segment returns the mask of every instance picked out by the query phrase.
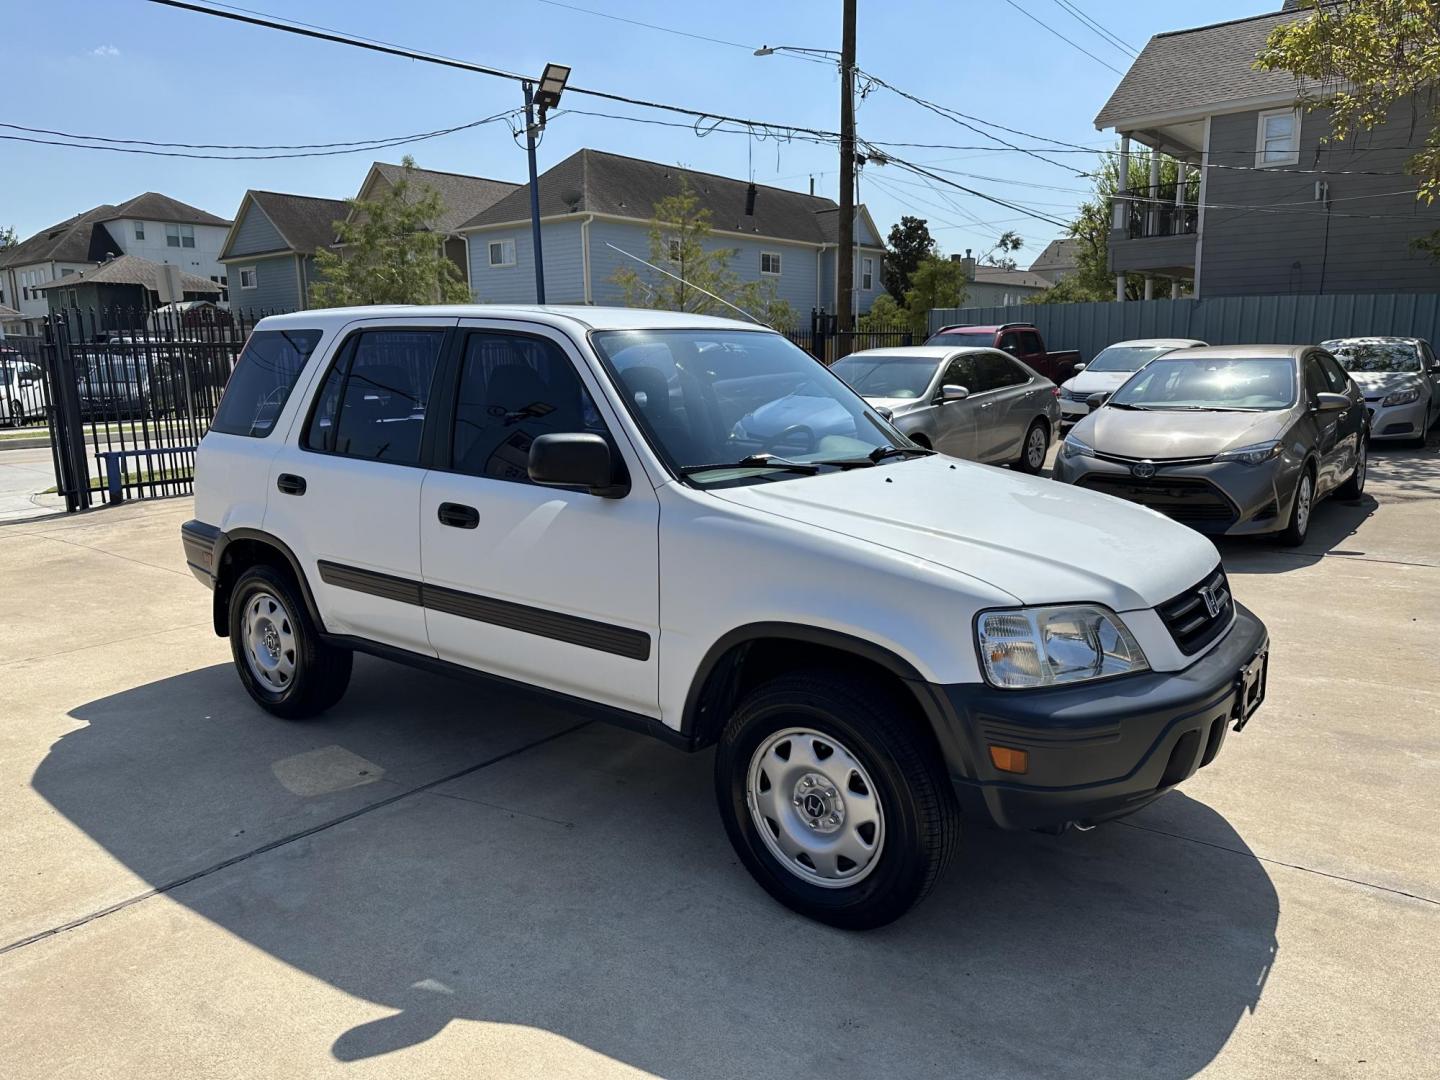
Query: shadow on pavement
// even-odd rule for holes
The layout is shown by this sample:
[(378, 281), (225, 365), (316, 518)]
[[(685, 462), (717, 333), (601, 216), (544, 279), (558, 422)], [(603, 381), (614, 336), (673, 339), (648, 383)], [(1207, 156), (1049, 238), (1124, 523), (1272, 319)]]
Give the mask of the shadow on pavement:
[(1329, 496), (1315, 507), (1305, 542), (1297, 547), (1282, 546), (1271, 536), (1245, 537), (1213, 537), (1226, 568), (1248, 573), (1285, 573), (1315, 564), (1327, 555), (1363, 554), (1347, 547), (1380, 504), (1367, 490), (1358, 503), (1349, 503)]
[[(392, 1016), (316, 1037), (341, 1061), (371, 1058), (425, 1042), (456, 1019), (532, 1026), (647, 1071), (675, 1077), (882, 1076), (1190, 1077), (1208, 1065), (1261, 993), (1274, 956), (1278, 900), (1264, 868), (1218, 814), (1175, 792), (1146, 815), (1166, 832), (1199, 834), (1233, 852), (1119, 825), (1060, 838), (970, 830), (957, 861), (932, 898), (894, 926), (864, 935), (839, 932), (786, 913), (754, 886), (729, 849), (712, 802), (710, 753), (687, 756), (638, 736), (592, 724), (557, 736), (457, 780), (365, 813), (362, 807), (571, 726), (576, 721), (527, 701), (364, 661), (347, 700), (316, 724), (284, 724), (251, 707), (227, 666), (210, 667), (102, 699), (73, 711), (86, 724), (57, 741), (32, 780), (51, 805), (128, 867), (158, 887), (348, 813), (349, 819), (175, 887), (166, 898), (336, 989), (396, 1010)], [(485, 1028), (465, 1031), (483, 1061)], [(376, 767), (384, 779), (353, 786)]]

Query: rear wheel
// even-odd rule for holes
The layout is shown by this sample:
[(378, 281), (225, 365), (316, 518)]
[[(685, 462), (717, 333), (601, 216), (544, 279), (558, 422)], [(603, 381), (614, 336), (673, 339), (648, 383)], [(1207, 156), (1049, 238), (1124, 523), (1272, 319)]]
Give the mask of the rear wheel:
[(293, 720), (317, 715), (332, 706), (343, 696), (351, 675), (352, 652), (323, 643), (290, 576), (267, 564), (246, 569), (234, 586), (229, 605), (229, 634), (236, 668), (243, 685), (257, 704), (278, 716)]
[(720, 739), (715, 762), (718, 805), (732, 844), (752, 875), (775, 899), (801, 914), (844, 929), (867, 929), (891, 922), (928, 894), (954, 850), (959, 828), (954, 794), (935, 753), (916, 732), (897, 699), (876, 683), (826, 671), (784, 676), (762, 686), (742, 701)]
[(11, 426), (17, 428), (23, 426), (25, 422), (25, 412), (22, 402), (15, 401), (10, 403), (10, 420)]
[(1279, 541), (1286, 546), (1297, 546), (1303, 543), (1306, 538), (1314, 503), (1315, 477), (1313, 469), (1307, 466), (1303, 472), (1297, 486), (1289, 522), (1287, 526), (1278, 536)]
[(1019, 471), (1035, 475), (1043, 468), (1049, 445), (1049, 430), (1044, 421), (1038, 419), (1032, 422), (1027, 431), (1016, 466)]

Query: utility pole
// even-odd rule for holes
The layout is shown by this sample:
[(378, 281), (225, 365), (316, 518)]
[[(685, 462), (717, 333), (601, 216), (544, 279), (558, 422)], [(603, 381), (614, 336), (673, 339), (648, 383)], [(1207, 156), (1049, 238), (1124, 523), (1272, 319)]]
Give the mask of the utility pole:
[(546, 304), (545, 293), (536, 152), (533, 85), (528, 80), (522, 83), (524, 94), (529, 187), (536, 304), (542, 305)]
[[(854, 175), (856, 152), (854, 106), (854, 77), (856, 58), (856, 0), (843, 0), (843, 28), (842, 32), (839, 197), (837, 250), (837, 329), (841, 335), (849, 335), (853, 332), (854, 284)], [(842, 339), (842, 347), (853, 342), (853, 336)]]

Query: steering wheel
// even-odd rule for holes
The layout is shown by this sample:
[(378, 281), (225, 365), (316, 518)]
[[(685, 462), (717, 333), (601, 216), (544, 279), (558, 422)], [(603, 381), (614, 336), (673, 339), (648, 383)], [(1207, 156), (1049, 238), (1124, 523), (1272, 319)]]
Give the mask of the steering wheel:
[(773, 451), (776, 447), (784, 445), (789, 441), (792, 445), (802, 443), (799, 447), (800, 452), (810, 452), (816, 449), (817, 442), (815, 434), (812, 428), (804, 424), (794, 424), (784, 429), (772, 438), (763, 443), (762, 450), (768, 452)]

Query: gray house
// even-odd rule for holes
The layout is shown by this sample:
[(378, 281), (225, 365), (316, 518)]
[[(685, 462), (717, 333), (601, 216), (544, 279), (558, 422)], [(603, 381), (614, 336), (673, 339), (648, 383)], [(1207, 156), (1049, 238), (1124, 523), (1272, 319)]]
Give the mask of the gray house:
[[(1273, 28), (1308, 15), (1289, 0), (1279, 12), (1154, 36), (1144, 48), (1096, 118), (1096, 128), (1117, 131), (1126, 161), (1139, 152), (1150, 165), (1150, 186), (1115, 201), (1110, 246), (1111, 269), (1117, 274), (1117, 299), (1123, 299), (1124, 273), (1146, 274), (1147, 293), (1168, 286), (1175, 296), (1182, 280), (1193, 281), (1196, 297), (1284, 294), (1440, 292), (1440, 265), (1413, 249), (1411, 242), (1440, 228), (1440, 209), (1415, 201), (1416, 182), (1404, 169), (1422, 135), (1412, 130), (1409, 111), (1398, 110), (1382, 127), (1342, 144), (1320, 145), (1330, 128), (1327, 113), (1299, 108), (1296, 82), (1289, 73), (1254, 71), (1253, 62)], [(1161, 155), (1178, 161), (1187, 183), (1162, 188), (1158, 180)]]
[[(798, 314), (815, 309), (835, 310), (839, 207), (830, 199), (758, 184), (751, 205), (747, 182), (585, 148), (540, 175), (539, 194), (547, 300), (553, 303), (622, 304), (625, 297), (612, 278), (621, 267), (635, 268), (642, 276), (654, 273), (626, 255), (650, 259), (649, 229), (656, 203), (678, 192), (683, 178), (710, 214), (712, 232), (706, 246), (734, 251), (729, 266), (743, 281), (769, 281)], [(472, 292), (479, 303), (528, 303), (534, 301), (534, 272), (528, 187), (522, 187), (466, 222)], [(863, 206), (856, 209), (855, 295), (857, 312), (865, 312), (883, 289), (880, 272), (883, 248), (878, 231)]]
[(251, 315), (307, 308), (308, 288), (315, 277), (314, 253), (333, 244), (336, 222), (344, 218), (350, 207), (342, 200), (251, 190), (244, 195), (219, 259), (226, 266), (231, 310)]

